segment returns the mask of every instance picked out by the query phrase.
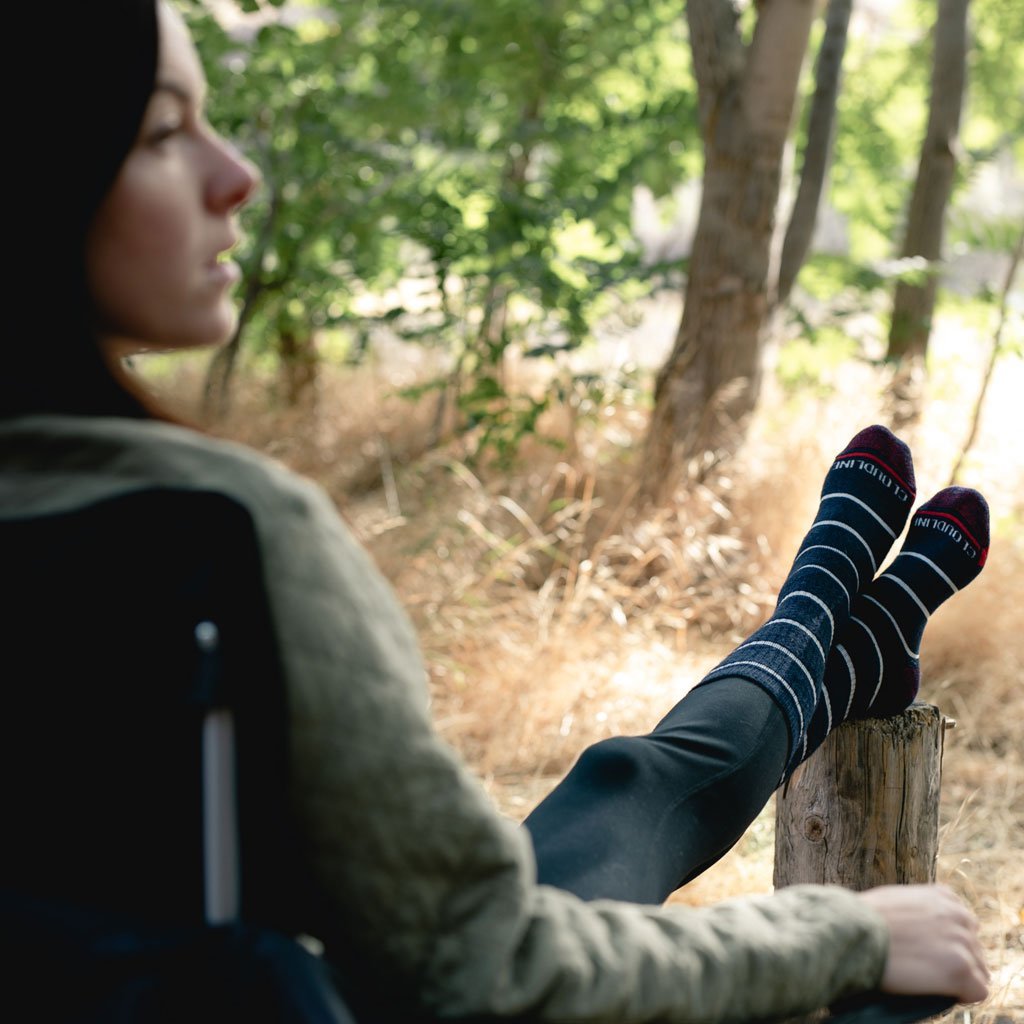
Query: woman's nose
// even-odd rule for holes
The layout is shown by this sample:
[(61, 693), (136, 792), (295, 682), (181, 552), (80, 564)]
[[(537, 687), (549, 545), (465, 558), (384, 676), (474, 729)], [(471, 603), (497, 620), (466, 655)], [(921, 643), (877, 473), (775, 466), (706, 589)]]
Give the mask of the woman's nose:
[(230, 211), (240, 208), (251, 198), (261, 180), (261, 175), (255, 164), (245, 157), (229, 142), (217, 134), (212, 140), (216, 151), (216, 160), (208, 184), (208, 200), (213, 208), (219, 211)]

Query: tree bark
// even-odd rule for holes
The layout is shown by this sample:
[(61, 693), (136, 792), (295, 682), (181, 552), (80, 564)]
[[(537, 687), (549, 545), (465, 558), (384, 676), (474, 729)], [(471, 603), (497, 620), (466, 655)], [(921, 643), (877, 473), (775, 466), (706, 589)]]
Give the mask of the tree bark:
[(829, 0), (825, 31), (816, 60), (815, 88), (808, 120), (807, 136), (797, 194), (787, 229), (781, 255), (776, 301), (779, 306), (785, 303), (810, 248), (833, 148), (836, 104), (840, 87), (841, 73), (853, 0)]
[(319, 367), (319, 360), (314, 337), (308, 331), (300, 333), (293, 330), (281, 330), (277, 338), (277, 348), (279, 360), (279, 375), (283, 385), (285, 400), (289, 408), (294, 408), (300, 404), (310, 403), (315, 405), (316, 384)]
[(937, 707), (917, 702), (898, 716), (845, 723), (833, 732), (819, 751), (800, 767), (777, 797), (774, 887), (803, 883), (834, 884), (858, 891), (882, 884), (934, 882), (936, 866), (941, 765), (946, 720)]
[(939, 0), (935, 28), (929, 117), (910, 205), (902, 257), (924, 257), (930, 265), (923, 284), (896, 283), (887, 358), (899, 366), (893, 388), (893, 423), (900, 428), (918, 420), (923, 398), (924, 369), (937, 291), (936, 263), (941, 257), (945, 213), (953, 186), (957, 163), (956, 153), (966, 77), (967, 39), (967, 13), (969, 0)]
[(780, 183), (783, 148), (791, 124), (798, 80), (814, 11), (813, 0), (763, 0), (751, 45), (745, 49), (736, 29), (736, 12), (727, 0), (689, 0), (687, 8), (705, 153), (703, 195), (690, 262), (683, 315), (672, 352), (656, 378), (654, 414), (648, 431), (641, 487), (647, 499), (663, 499), (679, 465), (709, 458), (704, 454), (731, 450), (740, 435), (747, 414), (753, 409), (759, 392), (762, 328), (768, 311), (770, 246)]

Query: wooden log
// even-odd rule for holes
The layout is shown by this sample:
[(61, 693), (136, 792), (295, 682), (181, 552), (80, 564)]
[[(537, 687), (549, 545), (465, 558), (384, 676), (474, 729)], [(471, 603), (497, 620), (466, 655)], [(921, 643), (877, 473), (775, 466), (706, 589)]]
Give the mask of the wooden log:
[(799, 883), (837, 884), (857, 891), (881, 884), (934, 882), (938, 841), (939, 797), (944, 730), (950, 723), (935, 706), (917, 702), (898, 716), (845, 723), (834, 731), (818, 751), (798, 769), (777, 795), (774, 882), (776, 888)]
[[(916, 702), (902, 714), (889, 718), (847, 722), (835, 730), (812, 757), (801, 766), (776, 796), (774, 886), (778, 888), (799, 883), (837, 884), (857, 891), (883, 884), (934, 882), (936, 866), (942, 753), (945, 729), (955, 724), (932, 705)], [(825, 1010), (788, 1020), (783, 1024), (826, 1024), (835, 1019)]]

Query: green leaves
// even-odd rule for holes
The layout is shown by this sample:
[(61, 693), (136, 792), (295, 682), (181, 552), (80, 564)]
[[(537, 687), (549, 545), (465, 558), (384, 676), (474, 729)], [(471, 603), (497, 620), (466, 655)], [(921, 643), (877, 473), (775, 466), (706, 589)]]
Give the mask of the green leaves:
[[(550, 0), (538, 5), (515, 0), (321, 0), (283, 5), (281, 0), (247, 0), (239, 6), (250, 18), (227, 32), (199, 0), (181, 0), (210, 78), (210, 119), (260, 165), (265, 185), (243, 215), (247, 238), (239, 253), (247, 279), (244, 346), (251, 352), (276, 352), (278, 336), (329, 335), (329, 351), (360, 359), (378, 329), (447, 351), (463, 427), (505, 414), (510, 396), (489, 392), (509, 344), (547, 357), (586, 342), (598, 317), (620, 296), (642, 293), (679, 267), (643, 267), (630, 228), (632, 188), (643, 183), (659, 198), (701, 173), (703, 158), (682, 0)], [(832, 201), (849, 219), (853, 251), (844, 286), (871, 289), (887, 282), (865, 266), (892, 256), (924, 122), (933, 0), (908, 0), (894, 29), (850, 38), (832, 176)], [(973, 0), (975, 37), (965, 141), (976, 161), (988, 159), (1002, 139), (1024, 139), (1020, 98), (1024, 91), (1021, 4)], [(955, 239), (974, 245), (1006, 231), (959, 221)], [(522, 408), (523, 423), (537, 422), (532, 407)]]
[[(365, 352), (369, 322), (387, 325), (407, 340), (441, 345), (450, 353), (463, 427), (490, 424), (483, 434), (499, 447), (533, 426), (544, 402), (516, 408), (496, 383), (507, 345), (545, 339), (563, 350), (585, 341), (603, 290), (645, 271), (629, 252), (630, 197), (634, 184), (646, 179), (667, 192), (681, 175), (679, 138), (697, 145), (685, 31), (678, 4), (654, 0), (614, 5), (596, 0), (561, 0), (533, 5), (507, 0), (456, 0), (333, 2), (278, 22), (255, 0), (244, 7), (265, 22), (253, 39), (230, 38), (204, 7), (188, 7), (210, 80), (211, 119), (262, 166), (262, 196), (246, 210), (247, 244), (240, 254), (252, 287), (246, 347), (273, 350), (278, 334), (305, 335), (328, 328), (350, 335), (349, 353)], [(370, 301), (412, 276), (422, 283), (417, 300)]]

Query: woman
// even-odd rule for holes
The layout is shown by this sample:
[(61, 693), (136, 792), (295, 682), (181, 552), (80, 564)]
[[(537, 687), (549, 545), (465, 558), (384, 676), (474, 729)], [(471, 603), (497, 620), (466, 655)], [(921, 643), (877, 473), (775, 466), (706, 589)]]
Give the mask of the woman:
[[(769, 626), (786, 632), (781, 643), (760, 633), (680, 704), (641, 746), (655, 757), (605, 746), (590, 754), (520, 830), (503, 820), (430, 726), (415, 637), (387, 588), (319, 490), (245, 448), (213, 440), (160, 418), (117, 362), (134, 351), (220, 345), (232, 330), (234, 214), (254, 190), (257, 174), (205, 123), (203, 73), (183, 21), (164, 0), (106, 0), (61, 11), (54, 72), (85, 112), (87, 139), (52, 206), (58, 213), (59, 331), (14, 353), (0, 390), (0, 535), (7, 579), (20, 601), (8, 624), (10, 697), (3, 757), (9, 841), (3, 844), (1, 885), (46, 903), (183, 924), (199, 919), (200, 870), (194, 852), (197, 758), (176, 690), (195, 671), (194, 626), (211, 618), (222, 632), (224, 669), (238, 693), (245, 913), (278, 929), (319, 936), (349, 998), (377, 1012), (583, 1021), (737, 1020), (809, 1010), (858, 991), (945, 995), (970, 1002), (984, 997), (986, 976), (972, 915), (942, 887), (890, 887), (859, 894), (814, 885), (698, 910), (650, 905), (727, 848), (774, 787), (842, 715), (831, 712), (816, 734), (815, 721), (835, 703), (825, 656), (851, 608), (809, 583), (789, 588)], [(870, 513), (841, 530), (869, 535), (871, 564), (910, 506), (856, 475), (856, 467), (884, 465), (912, 485), (909, 455), (892, 436), (875, 428), (857, 437), (825, 481), (829, 497)], [(617, 810), (640, 795), (629, 779), (646, 770), (643, 819), (663, 820), (639, 853), (614, 827)], [(836, 578), (848, 606), (865, 567), (852, 544), (855, 584), (844, 566), (813, 565), (818, 576)], [(938, 498), (937, 513), (983, 523), (976, 498)], [(821, 650), (821, 666), (790, 648), (791, 636)], [(725, 799), (739, 806), (724, 825), (706, 808)], [(588, 843), (604, 832), (614, 837), (590, 855)], [(855, 713), (851, 670), (843, 707)], [(781, 672), (769, 659), (785, 648)]]

